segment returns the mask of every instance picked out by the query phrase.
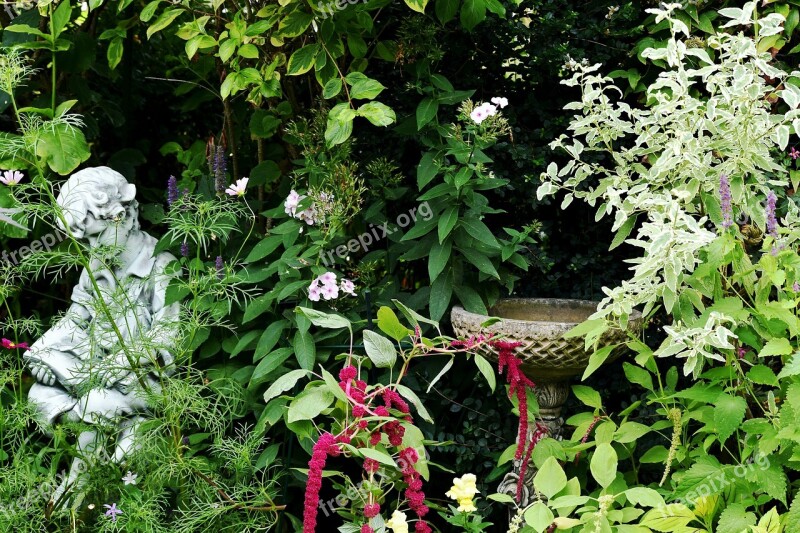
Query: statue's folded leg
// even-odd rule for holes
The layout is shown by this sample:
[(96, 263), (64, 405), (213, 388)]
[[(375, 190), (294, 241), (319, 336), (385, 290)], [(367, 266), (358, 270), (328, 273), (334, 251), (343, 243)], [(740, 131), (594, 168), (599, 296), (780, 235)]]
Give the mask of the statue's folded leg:
[(58, 417), (73, 410), (78, 402), (78, 400), (72, 396), (64, 389), (58, 385), (46, 385), (39, 383), (34, 383), (29, 392), (29, 401), (35, 408), (40, 420), (48, 431)]

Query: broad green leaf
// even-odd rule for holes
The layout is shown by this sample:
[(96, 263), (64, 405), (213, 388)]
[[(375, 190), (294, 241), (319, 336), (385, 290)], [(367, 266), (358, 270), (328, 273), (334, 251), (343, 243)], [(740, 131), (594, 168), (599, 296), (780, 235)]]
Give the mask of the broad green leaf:
[(681, 503), (673, 503), (664, 507), (652, 509), (645, 514), (640, 521), (639, 524), (658, 532), (667, 533), (672, 533), (680, 530), (696, 518), (693, 512), (685, 505)]
[(430, 311), (431, 317), (435, 320), (440, 320), (447, 310), (452, 297), (453, 287), (453, 283), (452, 272), (448, 270), (444, 273), (438, 276), (434, 281), (431, 286), (429, 297)]
[(303, 332), (298, 330), (295, 334), (292, 345), (295, 351), (295, 356), (302, 369), (310, 370), (314, 367), (316, 356), (316, 350), (313, 338), (307, 331)]
[(593, 352), (590, 356), (588, 364), (581, 378), (582, 381), (585, 380), (601, 366), (611, 354), (614, 349), (617, 348), (618, 344), (611, 344), (613, 345), (608, 345), (600, 349)]
[(296, 370), (293, 370), (278, 378), (267, 390), (264, 394), (264, 402), (268, 403), (272, 399), (289, 390), (294, 387), (297, 382), (308, 375), (311, 371), (300, 369)]
[(401, 324), (393, 310), (383, 305), (378, 311), (377, 316), (379, 329), (389, 336), (397, 341), (401, 341), (402, 340), (411, 334), (411, 332), (408, 328)]
[(549, 499), (564, 488), (567, 483), (567, 477), (558, 461), (553, 457), (549, 457), (539, 469), (534, 478), (533, 482), (535, 488)]
[(616, 476), (618, 459), (617, 454), (612, 445), (608, 443), (600, 443), (593, 454), (590, 463), (590, 470), (594, 479), (604, 488), (608, 487), (614, 480)]
[(353, 123), (352, 119), (348, 120), (339, 120), (328, 118), (325, 134), (325, 139), (328, 147), (332, 147), (342, 143), (349, 139), (352, 133), (353, 127)]
[(665, 502), (663, 498), (656, 490), (646, 487), (633, 487), (624, 492), (625, 495), (632, 504), (647, 507), (655, 507), (664, 506)]
[(424, 13), (428, 0), (405, 0), (405, 2), (411, 9), (420, 13)]
[(417, 129), (420, 130), (436, 116), (439, 105), (438, 101), (431, 97), (425, 97), (418, 105), (416, 109), (416, 119)]
[(527, 525), (533, 528), (536, 533), (541, 533), (547, 530), (549, 526), (553, 523), (554, 515), (547, 505), (541, 501), (537, 501), (525, 511), (524, 518)]
[(318, 44), (314, 43), (314, 44), (307, 45), (295, 51), (291, 56), (288, 62), (287, 69), (287, 75), (300, 75), (309, 71), (314, 65), (315, 59), (320, 49)]
[(168, 27), (179, 16), (184, 12), (184, 9), (178, 8), (170, 9), (162, 13), (154, 23), (147, 28), (146, 35), (148, 39), (154, 34)]
[(486, 6), (484, 0), (464, 0), (461, 10), (460, 18), (462, 26), (469, 31), (473, 29), (478, 24), (484, 20), (486, 16)]
[(298, 306), (295, 310), (295, 312), (303, 315), (309, 319), (314, 325), (325, 328), (336, 329), (347, 328), (349, 331), (351, 328), (351, 324), (349, 320), (339, 315), (331, 313), (326, 313), (313, 309)]
[(391, 368), (397, 360), (397, 351), (393, 343), (384, 337), (370, 330), (364, 330), (363, 335), (364, 348), (368, 356), (375, 366), (379, 368)]
[(390, 455), (384, 452), (372, 448), (363, 448), (358, 448), (356, 452), (366, 458), (372, 459), (386, 465), (391, 467), (397, 469), (397, 465)]
[(342, 82), (341, 78), (337, 77), (335, 78), (331, 78), (325, 85), (323, 89), (323, 98), (328, 99), (333, 98), (341, 92), (342, 88)]
[(782, 355), (789, 355), (794, 351), (788, 339), (786, 338), (777, 338), (769, 341), (758, 354), (758, 358), (762, 357)]
[(62, 175), (68, 175), (91, 156), (90, 151), (82, 131), (77, 128), (68, 126), (67, 124), (60, 123), (45, 130), (40, 136), (36, 148), (37, 155), (44, 160), (53, 171)]
[(747, 403), (741, 396), (733, 396), (723, 392), (716, 400), (714, 407), (714, 423), (719, 434), (719, 439), (722, 444), (733, 434), (743, 421), (747, 407)]
[(439, 166), (436, 157), (436, 152), (432, 151), (427, 151), (422, 157), (417, 169), (417, 184), (420, 191), (436, 176), (439, 170)]
[(289, 405), (288, 412), (288, 422), (291, 423), (303, 420), (309, 420), (313, 419), (330, 406), (334, 401), (334, 394), (329, 390), (327, 386), (318, 386), (313, 388), (307, 389), (299, 394)]
[(357, 111), (358, 116), (364, 117), (374, 125), (379, 126), (387, 126), (395, 122), (396, 118), (395, 112), (390, 108), (384, 104), (379, 102), (369, 102), (360, 106)]
[(453, 19), (458, 11), (461, 0), (436, 0), (435, 11), (437, 17), (443, 25)]
[(350, 97), (354, 99), (372, 99), (379, 95), (386, 87), (374, 79), (366, 78), (361, 80), (360, 80), (353, 84), (350, 90)]
[(439, 325), (437, 321), (424, 317), (398, 300), (392, 298), (392, 302), (410, 323), (412, 323), (416, 326), (422, 323), (430, 324), (438, 329)]
[(118, 65), (123, 57), (124, 49), (123, 39), (120, 37), (116, 37), (109, 42), (107, 53), (107, 57), (108, 65), (111, 70), (114, 70)]
[(256, 367), (250, 379), (251, 383), (258, 383), (261, 378), (272, 372), (285, 362), (293, 353), (290, 349), (282, 348), (264, 356)]
[(428, 264), (428, 269), (429, 277), (432, 283), (437, 278), (447, 265), (451, 255), (452, 243), (451, 239), (447, 239), (442, 243), (436, 243), (431, 249)]
[(598, 409), (602, 409), (602, 403), (600, 395), (597, 391), (590, 387), (582, 385), (573, 385), (572, 390), (575, 395), (581, 402), (590, 407)]
[(453, 229), (458, 221), (458, 216), (459, 208), (456, 206), (452, 206), (445, 211), (438, 220), (438, 237), (440, 243), (444, 241)]

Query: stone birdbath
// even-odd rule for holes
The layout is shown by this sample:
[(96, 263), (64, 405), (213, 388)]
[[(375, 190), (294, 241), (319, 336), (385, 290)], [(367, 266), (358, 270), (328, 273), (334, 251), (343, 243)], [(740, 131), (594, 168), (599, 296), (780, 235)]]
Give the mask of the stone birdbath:
[[(585, 351), (583, 337), (563, 338), (564, 334), (596, 312), (598, 302), (582, 300), (559, 299), (512, 298), (499, 300), (489, 311), (489, 316), (469, 312), (457, 305), (453, 308), (451, 314), (452, 325), (457, 335), (466, 337), (488, 332), (501, 335), (504, 340), (521, 342), (516, 354), (523, 362), (521, 369), (536, 385), (534, 390), (539, 406), (539, 422), (546, 426), (550, 437), (560, 438), (564, 421), (561, 415), (562, 408), (569, 395), (571, 378), (582, 374), (588, 365), (592, 351)], [(498, 492), (516, 496), (521, 462), (515, 459), (513, 470), (507, 474), (498, 488)], [(532, 481), (536, 471), (529, 467), (526, 471), (520, 506), (526, 506), (531, 502)], [(611, 330), (600, 339), (598, 348), (626, 340), (627, 332), (620, 330)], [(637, 310), (630, 315), (628, 329), (636, 331), (641, 326), (642, 316)], [(501, 320), (487, 327), (480, 326), (492, 316)], [(611, 360), (620, 355), (621, 350), (615, 350), (606, 361)], [(489, 349), (488, 357), (496, 361), (498, 355)], [(533, 429), (528, 432), (528, 439), (532, 438)]]

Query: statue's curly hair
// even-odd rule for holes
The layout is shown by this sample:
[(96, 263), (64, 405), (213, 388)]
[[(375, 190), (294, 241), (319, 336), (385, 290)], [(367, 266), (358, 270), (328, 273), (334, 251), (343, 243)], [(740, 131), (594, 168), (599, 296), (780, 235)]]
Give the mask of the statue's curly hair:
[(88, 213), (101, 220), (119, 220), (124, 217), (132, 218), (134, 229), (138, 229), (138, 203), (135, 199), (136, 187), (128, 182), (123, 175), (108, 167), (90, 167), (75, 173), (62, 185), (57, 201), (62, 211), (70, 230), (81, 234), (85, 228), (85, 222)]

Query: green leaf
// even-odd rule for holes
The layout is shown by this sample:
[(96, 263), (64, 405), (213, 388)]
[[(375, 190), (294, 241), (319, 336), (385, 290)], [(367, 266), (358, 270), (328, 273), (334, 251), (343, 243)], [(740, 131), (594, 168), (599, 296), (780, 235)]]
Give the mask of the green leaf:
[(424, 13), (428, 0), (405, 0), (405, 2), (411, 9), (420, 13)]
[(617, 454), (611, 444), (607, 443), (599, 443), (592, 457), (590, 463), (590, 470), (595, 480), (604, 488), (608, 487), (614, 480), (616, 476), (618, 459)]
[(653, 392), (654, 388), (652, 376), (647, 370), (624, 361), (623, 366), (624, 372), (629, 382), (637, 384)]
[(359, 80), (353, 84), (350, 90), (350, 97), (354, 99), (372, 99), (379, 95), (386, 87), (374, 79), (366, 78), (365, 79)]
[(778, 338), (768, 341), (767, 343), (759, 353), (758, 358), (764, 357), (782, 355), (788, 355), (793, 353), (793, 349), (788, 339), (784, 338)]
[(282, 348), (280, 349), (268, 354), (261, 359), (255, 369), (250, 379), (251, 383), (258, 383), (262, 378), (275, 370), (282, 364), (292, 355), (292, 351), (288, 349)]
[(461, 0), (436, 0), (435, 11), (437, 17), (443, 25), (453, 19), (458, 11)]
[(627, 499), (634, 505), (638, 505), (648, 507), (655, 507), (664, 506), (665, 502), (663, 498), (656, 490), (646, 487), (634, 487), (626, 490), (624, 493)]
[(420, 130), (436, 116), (438, 110), (439, 104), (437, 100), (431, 97), (425, 97), (419, 104), (416, 109), (416, 119), (417, 129)]
[(145, 6), (140, 13), (139, 18), (142, 22), (147, 22), (154, 16), (155, 12), (162, 0), (154, 0)]
[(317, 43), (313, 44), (307, 45), (295, 51), (291, 56), (288, 62), (287, 71), (287, 75), (300, 75), (309, 71), (314, 65), (315, 59), (320, 49)]
[(158, 18), (153, 25), (149, 26), (146, 32), (146, 35), (148, 39), (154, 34), (168, 27), (179, 16), (184, 12), (184, 9), (178, 8), (170, 9), (162, 13)]
[(442, 243), (435, 243), (430, 252), (428, 263), (428, 270), (431, 283), (437, 278), (447, 265), (451, 255), (452, 242), (449, 238)]
[(535, 488), (549, 499), (562, 490), (567, 484), (567, 477), (558, 461), (553, 457), (548, 457), (538, 471), (534, 477), (533, 482)]
[(397, 341), (401, 341), (412, 333), (410, 330), (401, 324), (393, 310), (383, 305), (378, 311), (377, 316), (379, 329), (389, 336)]
[(393, 343), (384, 337), (370, 330), (363, 330), (363, 337), (364, 347), (368, 356), (375, 366), (379, 368), (391, 368), (395, 364), (397, 357), (397, 351)]
[(327, 386), (318, 386), (313, 388), (307, 389), (301, 393), (289, 404), (288, 413), (288, 422), (291, 423), (303, 420), (311, 420), (317, 416), (334, 402), (334, 395)]
[(458, 249), (466, 259), (480, 271), (497, 279), (501, 279), (498, 273), (491, 260), (483, 253), (471, 248)]
[(295, 334), (292, 345), (295, 351), (295, 356), (302, 369), (310, 370), (314, 367), (316, 356), (316, 351), (313, 337), (307, 331), (303, 332), (298, 330)]
[(536, 533), (541, 533), (547, 530), (549, 526), (553, 523), (554, 515), (547, 505), (541, 501), (537, 501), (524, 512), (524, 518), (527, 525), (533, 528)]
[(587, 367), (582, 375), (581, 380), (585, 380), (601, 366), (611, 354), (614, 349), (618, 347), (617, 343), (612, 345), (608, 345), (600, 349), (593, 352), (590, 357)]
[(337, 314), (329, 314), (313, 309), (297, 306), (294, 312), (301, 314), (310, 320), (314, 325), (325, 328), (336, 329), (346, 328), (351, 331), (351, 323), (348, 319)]
[(326, 384), (327, 384), (329, 390), (335, 397), (337, 399), (343, 402), (350, 403), (347, 395), (340, 385), (336, 378), (329, 372), (325, 368), (320, 365), (320, 371)]
[(432, 151), (428, 151), (423, 155), (417, 168), (417, 184), (420, 191), (436, 176), (439, 170), (439, 167), (436, 156), (436, 152)]
[(429, 297), (429, 304), (431, 317), (436, 320), (440, 320), (447, 310), (452, 299), (453, 285), (453, 280), (451, 271), (438, 276), (431, 286)]
[(339, 94), (342, 89), (342, 82), (341, 78), (335, 77), (337, 78), (331, 78), (325, 85), (323, 89), (323, 98), (328, 99), (332, 98)]
[(358, 448), (356, 452), (366, 458), (372, 459), (395, 469), (397, 469), (397, 465), (392, 458), (392, 457), (384, 452), (371, 448)]
[(484, 302), (480, 295), (473, 289), (465, 285), (463, 285), (454, 287), (454, 290), (459, 300), (463, 305), (466, 310), (478, 314), (487, 315), (488, 313)]
[(109, 42), (107, 53), (107, 57), (108, 65), (111, 70), (114, 70), (121, 61), (124, 51), (124, 40), (120, 37), (116, 37)]
[(392, 303), (397, 307), (407, 320), (417, 326), (421, 323), (430, 324), (438, 329), (439, 325), (437, 321), (424, 317), (398, 300), (396, 299), (392, 299)]
[(642, 517), (639, 523), (642, 526), (647, 527), (658, 532), (668, 533), (672, 533), (680, 530), (696, 518), (694, 514), (688, 507), (681, 503), (674, 503), (662, 508), (656, 508), (649, 511)]
[(235, 347), (230, 353), (231, 358), (235, 357), (244, 350), (258, 338), (260, 331), (254, 330), (246, 333), (239, 339)]
[(353, 127), (353, 120), (337, 120), (332, 118), (328, 118), (325, 134), (325, 139), (328, 147), (332, 147), (342, 143), (349, 139), (352, 133)]
[(434, 423), (434, 421), (420, 399), (412, 390), (405, 386), (398, 384), (396, 387), (398, 392), (405, 398), (412, 403), (420, 416), (424, 420), (431, 423)]
[(293, 388), (298, 381), (311, 373), (307, 370), (300, 369), (296, 370), (293, 370), (279, 377), (267, 390), (264, 394), (264, 402), (268, 403), (272, 399)]
[(52, 17), (52, 31), (56, 38), (59, 37), (71, 19), (72, 9), (69, 0), (63, 0), (54, 11)]
[(442, 243), (447, 237), (453, 229), (458, 221), (458, 216), (459, 210), (458, 206), (452, 206), (443, 213), (438, 220), (438, 234), (439, 242)]
[(302, 35), (308, 28), (311, 24), (313, 17), (311, 14), (298, 10), (292, 12), (280, 22), (277, 37), (288, 38), (296, 37)]
[(745, 400), (739, 396), (734, 396), (724, 393), (716, 399), (714, 409), (714, 423), (719, 434), (719, 439), (722, 444), (731, 436), (744, 420), (747, 404)]
[(609, 250), (613, 250), (624, 242), (630, 234), (635, 226), (637, 220), (637, 216), (630, 216), (617, 231), (615, 235), (609, 248)]
[(755, 514), (751, 512), (747, 512), (743, 504), (737, 502), (735, 503), (730, 503), (721, 513), (717, 527), (715, 530), (716, 533), (741, 533), (745, 531), (750, 531), (750, 526), (755, 525), (757, 520)]
[(396, 118), (395, 112), (390, 108), (384, 104), (379, 102), (369, 102), (360, 106), (357, 111), (358, 115), (363, 117), (370, 121), (373, 125), (380, 126), (387, 126), (395, 122)]
[(486, 6), (483, 0), (464, 0), (461, 10), (460, 18), (462, 26), (467, 30), (470, 31), (478, 24), (484, 20), (486, 16)]
[(55, 172), (62, 175), (69, 174), (90, 157), (89, 147), (81, 130), (62, 123), (59, 123), (42, 133), (36, 146), (36, 154)]
[(478, 354), (474, 354), (474, 358), (476, 365), (481, 373), (484, 377), (489, 385), (492, 392), (494, 392), (496, 387), (496, 379), (495, 372), (493, 367), (485, 358)]
[(582, 385), (573, 385), (572, 390), (576, 397), (585, 405), (598, 409), (602, 409), (602, 403), (600, 395), (597, 391), (590, 387)]
[(253, 44), (249, 43), (245, 44), (238, 49), (238, 55), (245, 58), (252, 59), (256, 59), (259, 57), (259, 53), (258, 48)]
[(476, 218), (468, 217), (470, 218), (463, 218), (460, 222), (461, 227), (465, 229), (468, 234), (477, 240), (494, 248), (499, 248), (500, 246), (493, 234), (486, 224)]
[(776, 387), (779, 385), (778, 380), (771, 368), (765, 365), (756, 365), (747, 372), (747, 378), (754, 382), (754, 383)]

